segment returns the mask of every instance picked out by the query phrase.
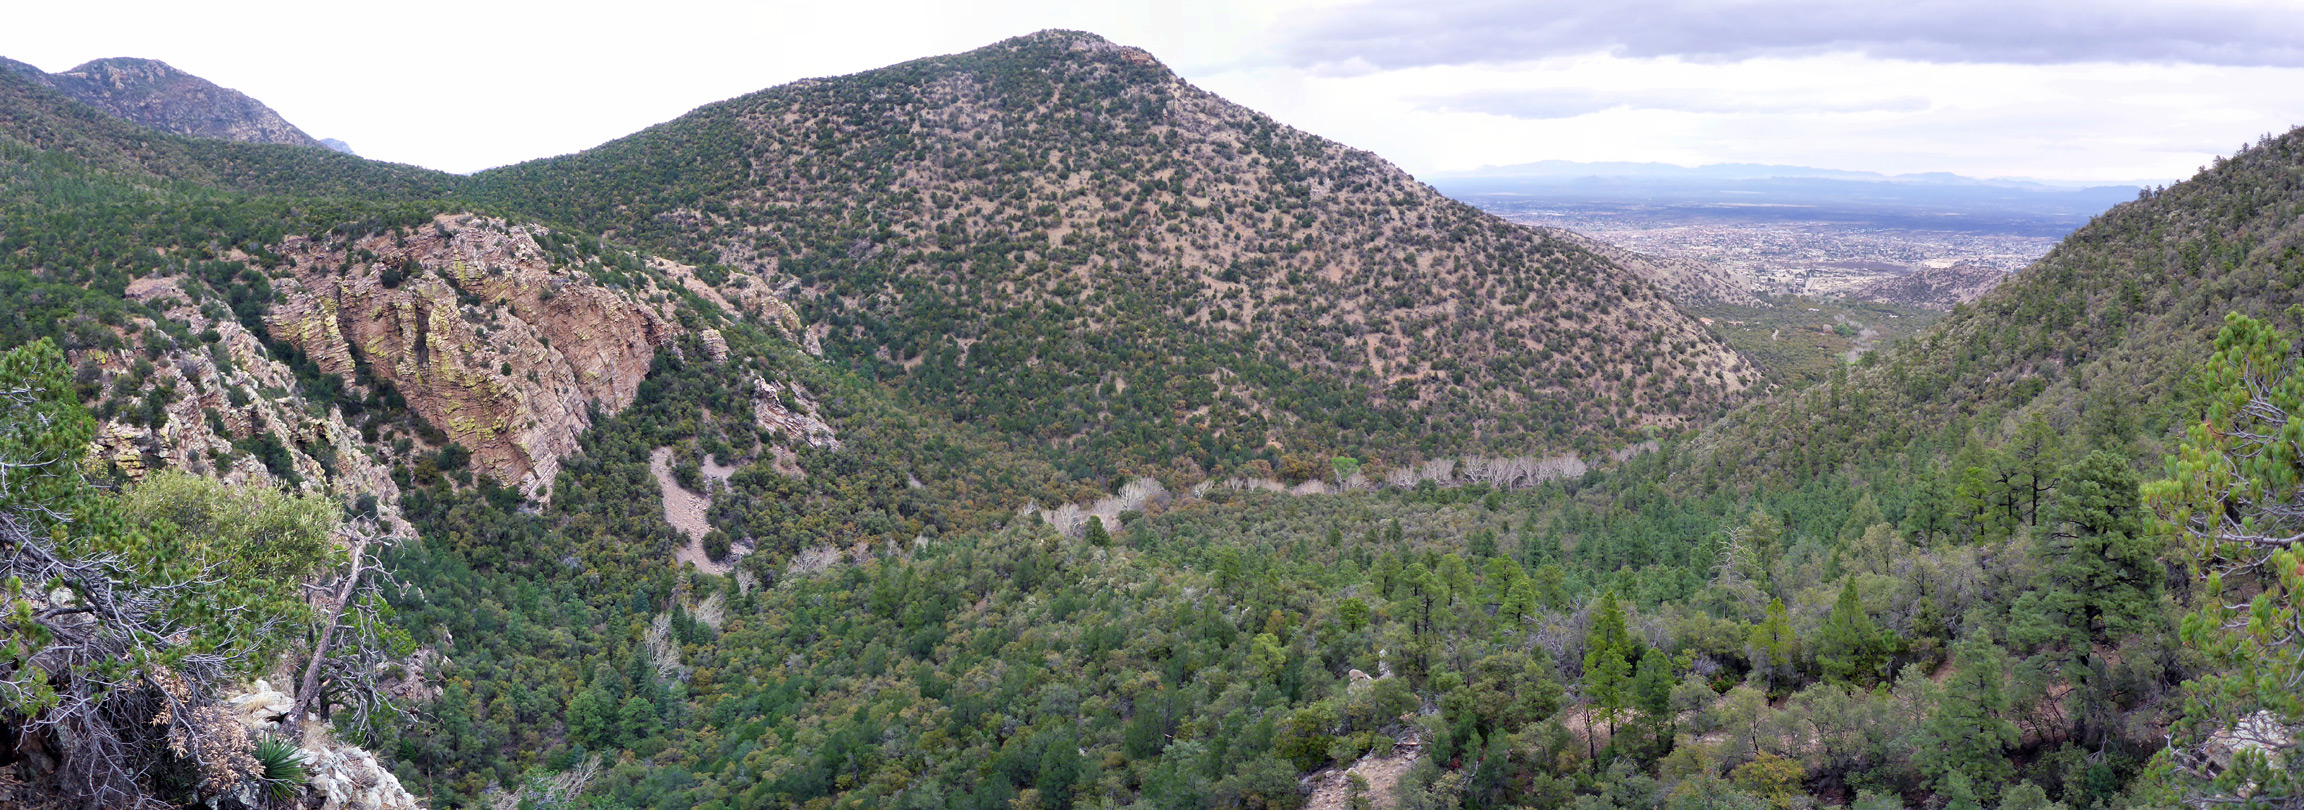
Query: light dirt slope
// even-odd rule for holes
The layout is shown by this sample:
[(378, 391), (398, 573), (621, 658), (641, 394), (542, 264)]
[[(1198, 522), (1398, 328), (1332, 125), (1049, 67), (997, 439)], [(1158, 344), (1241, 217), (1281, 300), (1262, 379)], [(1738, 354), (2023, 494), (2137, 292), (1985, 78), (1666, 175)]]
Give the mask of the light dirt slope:
[[(667, 521), (689, 540), (675, 551), (675, 564), (689, 564), (706, 573), (727, 574), (730, 566), (712, 561), (705, 551), (702, 539), (711, 529), (707, 518), (712, 501), (709, 496), (689, 491), (678, 483), (671, 468), (672, 448), (660, 447), (651, 452), (650, 471), (661, 489), (663, 510)], [(716, 477), (724, 479), (725, 474)]]
[(1413, 737), (1397, 742), (1391, 752), (1383, 756), (1365, 755), (1345, 770), (1325, 770), (1310, 777), (1311, 793), (1306, 805), (1307, 810), (1353, 810), (1351, 778), (1356, 776), (1364, 780), (1366, 786), (1363, 794), (1371, 810), (1391, 810), (1399, 805), (1398, 788), (1401, 780), (1421, 757), (1421, 742)]

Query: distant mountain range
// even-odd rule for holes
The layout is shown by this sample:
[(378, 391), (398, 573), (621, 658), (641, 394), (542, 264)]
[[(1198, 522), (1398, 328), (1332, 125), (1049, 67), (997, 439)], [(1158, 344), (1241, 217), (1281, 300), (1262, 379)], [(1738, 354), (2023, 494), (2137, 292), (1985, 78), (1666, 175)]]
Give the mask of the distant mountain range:
[(2055, 190), (2122, 188), (2130, 191), (2153, 184), (2149, 181), (2068, 181), (2015, 177), (1973, 178), (1947, 172), (1927, 172), (1891, 175), (1882, 173), (1784, 165), (1741, 163), (1709, 164), (1691, 167), (1655, 162), (1586, 162), (1550, 160), (1430, 174), (1425, 180), (1444, 186), (1453, 181), (1488, 180), (1518, 180), (1534, 182), (1577, 182), (1598, 180), (1688, 182), (1788, 179), (1812, 179)]
[(56, 90), (73, 99), (132, 122), (175, 134), (241, 142), (319, 147), (351, 154), (351, 147), (338, 139), (315, 139), (258, 100), (230, 88), (225, 88), (157, 60), (125, 57), (94, 60), (52, 75), (33, 65), (0, 57), (0, 68)]
[(2061, 237), (2117, 203), (2135, 199), (2145, 183), (2092, 185), (2016, 178), (1976, 179), (1940, 172), (1899, 175), (1759, 164), (1717, 164), (1690, 168), (1665, 163), (1589, 163), (1548, 161), (1437, 174), (1424, 178), (1445, 194), (1486, 208), (1564, 205), (1670, 211), (1677, 217), (1747, 221), (1828, 221), (1872, 227)]

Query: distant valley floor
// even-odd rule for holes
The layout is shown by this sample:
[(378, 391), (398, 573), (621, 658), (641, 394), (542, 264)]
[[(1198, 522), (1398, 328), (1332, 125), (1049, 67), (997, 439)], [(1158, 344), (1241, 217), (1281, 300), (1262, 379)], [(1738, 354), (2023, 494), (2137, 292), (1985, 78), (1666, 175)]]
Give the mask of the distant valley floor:
[(2015, 217), (2002, 221), (1987, 214), (1849, 210), (1821, 206), (1658, 203), (1576, 200), (1497, 194), (1466, 195), (1466, 201), (1516, 223), (1569, 229), (1642, 254), (1699, 262), (1743, 288), (1766, 296), (1803, 296), (1889, 303), (1941, 311), (1973, 298), (2046, 253), (2062, 234), (2037, 217)]

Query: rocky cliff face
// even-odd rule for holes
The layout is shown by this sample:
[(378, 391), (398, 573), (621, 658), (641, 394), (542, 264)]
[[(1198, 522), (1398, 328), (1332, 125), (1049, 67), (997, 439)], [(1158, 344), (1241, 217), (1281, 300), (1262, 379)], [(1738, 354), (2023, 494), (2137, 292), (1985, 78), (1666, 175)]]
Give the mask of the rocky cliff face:
[[(137, 279), (127, 290), (131, 297), (160, 308), (170, 320), (183, 324), (191, 334), (215, 334), (214, 342), (169, 344), (153, 322), (137, 318), (123, 328), (152, 337), (154, 349), (88, 350), (75, 357), (85, 379), (112, 390), (115, 402), (132, 392), (142, 393), (144, 403), (160, 402), (144, 414), (133, 408), (108, 408), (95, 441), (93, 459), (136, 479), (154, 467), (167, 466), (215, 476), (237, 483), (289, 484), (306, 492), (329, 492), (350, 503), (373, 495), (378, 518), (386, 532), (401, 536), (411, 531), (398, 512), (400, 494), (388, 468), (338, 410), (316, 408), (299, 394), (292, 370), (269, 356), (259, 339), (230, 318), (211, 318), (215, 311), (194, 306), (179, 290), (175, 277)], [(270, 462), (245, 448), (278, 448)]]
[(535, 240), (541, 228), (464, 215), (439, 217), (431, 227), (402, 235), (384, 233), (353, 239), (289, 239), (281, 248), (294, 270), (273, 284), (280, 295), (268, 322), (274, 337), (303, 349), (323, 371), (355, 379), (360, 369), (400, 391), (409, 408), (472, 452), (477, 468), (536, 499), (545, 500), (561, 459), (577, 450), (576, 438), (597, 412), (614, 413), (632, 401), (656, 351), (680, 332), (668, 304), (645, 303), (623, 290), (602, 286), (576, 268), (557, 266)]
[(247, 142), (320, 147), (324, 145), (281, 117), (278, 113), (250, 96), (218, 85), (157, 60), (133, 58), (98, 59), (59, 73), (48, 74), (22, 62), (7, 61), (5, 67), (101, 110), (148, 127), (175, 134)]

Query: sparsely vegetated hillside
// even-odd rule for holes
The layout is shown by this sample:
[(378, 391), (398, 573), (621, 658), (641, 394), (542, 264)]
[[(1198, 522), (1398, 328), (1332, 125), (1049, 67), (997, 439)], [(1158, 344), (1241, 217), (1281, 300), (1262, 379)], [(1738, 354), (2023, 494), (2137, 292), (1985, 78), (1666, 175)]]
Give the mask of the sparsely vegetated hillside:
[(1378, 158), (1286, 127), (1183, 82), (1144, 52), (1077, 32), (1052, 31), (852, 76), (807, 81), (720, 103), (589, 152), (477, 174), (471, 193), (486, 201), (668, 251), (694, 263), (788, 289), (833, 358), (968, 421), (1078, 454), (1098, 471), (1157, 471), (1178, 460), (1229, 466), (1273, 443), (1410, 460), (1423, 453), (1613, 447), (1641, 428), (1673, 428), (1707, 416), (1756, 378), (1745, 362), (1638, 277), (1574, 240), (1520, 228), (1439, 195)]

